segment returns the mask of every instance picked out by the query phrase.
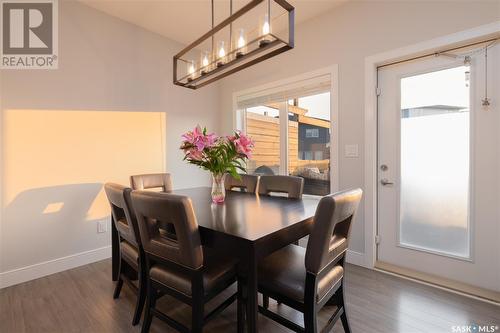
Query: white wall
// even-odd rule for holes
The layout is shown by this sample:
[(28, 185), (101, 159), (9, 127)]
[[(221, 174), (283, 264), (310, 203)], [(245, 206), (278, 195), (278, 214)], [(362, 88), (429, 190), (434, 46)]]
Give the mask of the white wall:
[[(216, 84), (198, 91), (177, 87), (172, 84), (172, 56), (182, 48), (179, 44), (73, 1), (59, 1), (59, 70), (4, 70), (0, 72), (0, 90), (2, 117), (5, 110), (25, 109), (34, 110), (72, 110), (166, 112), (166, 170), (172, 173), (175, 187), (191, 187), (209, 183), (207, 174), (183, 162), (179, 147), (181, 133), (199, 123), (217, 131), (219, 110), (219, 90)], [(16, 233), (27, 235), (16, 244), (6, 247), (0, 244), (0, 258), (15, 258), (15, 260), (0, 260), (0, 279), (4, 278), (4, 284), (11, 284), (13, 280), (27, 278), (30, 274), (41, 275), (68, 267), (57, 258), (69, 256), (72, 266), (82, 262), (72, 255), (85, 252), (84, 261), (96, 259), (109, 254), (110, 233), (97, 234), (95, 225), (89, 227), (76, 224), (72, 228), (82, 228), (71, 232), (78, 238), (64, 240), (68, 245), (59, 247), (57, 253), (46, 249), (62, 242), (60, 237), (68, 237), (63, 231), (44, 236), (45, 244), (34, 246), (28, 251), (19, 251), (17, 247), (29, 247), (34, 231), (15, 221), (5, 221), (4, 207), (7, 202), (2, 198), (2, 219), (0, 224), (9, 223), (15, 227)], [(38, 266), (23, 270), (27, 266), (56, 259), (48, 269)], [(6, 231), (14, 229), (8, 228), (0, 237), (2, 243), (11, 236)], [(31, 172), (37, 173), (37, 162), (28, 160), (25, 163), (32, 163)], [(3, 157), (4, 143), (0, 142)], [(97, 253), (91, 252), (97, 249), (105, 249)], [(141, 156), (129, 156), (132, 160)]]
[[(340, 65), (340, 153), (345, 144), (359, 144), (361, 157), (357, 159), (340, 158), (340, 188), (363, 186), (363, 91), (364, 57), (373, 54), (498, 20), (500, 15), (500, 10), (498, 1), (480, 2), (409, 2), (353, 1), (297, 27), (296, 49), (222, 80), (220, 86), (214, 85), (195, 91), (172, 86), (172, 56), (182, 47), (176, 43), (73, 1), (60, 1), (59, 36), (59, 70), (18, 70), (0, 71), (0, 110), (24, 109), (35, 110), (84, 110), (166, 112), (166, 170), (174, 174), (174, 187), (189, 187), (209, 182), (206, 173), (183, 163), (178, 149), (179, 137), (182, 132), (198, 123), (216, 130), (230, 131), (232, 126), (232, 92), (331, 65), (336, 63)], [(19, 259), (20, 265), (3, 266), (1, 258), (20, 255), (15, 246), (0, 247), (0, 288), (3, 280), (10, 283), (64, 269), (71, 265), (81, 264), (83, 260), (91, 261), (108, 254), (110, 239), (109, 233), (97, 234), (94, 228), (81, 229), (75, 246), (47, 256), (43, 246), (32, 248), (37, 255), (23, 254)], [(354, 227), (351, 248), (359, 252), (364, 252), (363, 215), (362, 210)], [(0, 242), (10, 236), (2, 232), (4, 199), (3, 195), (3, 170), (0, 179), (2, 214), (0, 222)], [(47, 241), (46, 248), (59, 241), (61, 234), (55, 234)], [(29, 234), (30, 230), (19, 225), (17, 231)], [(36, 174), (36, 163), (27, 160)], [(53, 261), (46, 265), (36, 265), (44, 260)], [(30, 246), (25, 243), (20, 238), (18, 246)], [(95, 255), (94, 250), (107, 249)], [(35, 265), (25, 270), (26, 265)]]
[[(364, 58), (370, 55), (416, 43), (499, 20), (500, 16), (500, 3), (496, 1), (476, 1), (472, 2), (444, 1), (351, 1), (323, 15), (296, 27), (296, 47), (292, 50), (223, 80), (221, 87), (221, 96), (224, 131), (229, 132), (233, 123), (232, 96), (234, 92), (335, 64), (339, 64), (339, 169), (340, 189), (355, 187), (363, 187), (364, 181), (363, 159), (364, 125)], [(364, 253), (364, 212), (362, 206), (352, 230), (351, 250)], [(359, 144), (360, 158), (344, 158), (343, 153), (345, 144)]]

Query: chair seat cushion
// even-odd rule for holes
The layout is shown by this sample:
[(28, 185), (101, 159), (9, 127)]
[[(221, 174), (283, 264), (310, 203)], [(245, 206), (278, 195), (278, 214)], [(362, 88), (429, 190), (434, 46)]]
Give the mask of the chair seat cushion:
[[(236, 264), (235, 260), (216, 254), (211, 251), (204, 248), (204, 268), (203, 281), (205, 294), (207, 294), (211, 291), (220, 286), (235, 280), (236, 274)], [(191, 296), (192, 294), (191, 281), (189, 275), (166, 267), (160, 264), (154, 264), (150, 270), (150, 278), (155, 281), (186, 295)]]
[[(272, 254), (264, 259), (259, 266), (258, 274), (259, 282), (259, 287), (274, 292), (292, 299), (299, 302), (303, 302), (304, 300), (306, 273), (305, 264), (305, 257), (306, 249), (295, 245), (290, 245)], [(318, 302), (332, 288), (342, 279), (343, 274), (343, 270), (342, 266), (338, 265), (321, 276), (318, 282), (318, 288), (316, 298)]]
[(139, 253), (137, 248), (133, 245), (127, 241), (123, 240), (122, 239), (120, 246), (121, 254), (123, 259), (127, 261), (130, 264), (137, 270), (138, 268)]

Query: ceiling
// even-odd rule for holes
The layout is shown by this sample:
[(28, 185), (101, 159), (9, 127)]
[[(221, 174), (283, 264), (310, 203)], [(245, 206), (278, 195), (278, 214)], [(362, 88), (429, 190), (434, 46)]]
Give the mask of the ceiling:
[[(211, 0), (79, 0), (87, 5), (113, 16), (121, 19), (184, 44), (190, 43), (208, 31), (211, 26)], [(296, 23), (306, 21), (346, 2), (348, 0), (288, 0), (296, 8)], [(229, 0), (215, 0), (215, 25), (229, 15)], [(248, 0), (233, 0), (233, 11), (237, 10), (250, 1)]]

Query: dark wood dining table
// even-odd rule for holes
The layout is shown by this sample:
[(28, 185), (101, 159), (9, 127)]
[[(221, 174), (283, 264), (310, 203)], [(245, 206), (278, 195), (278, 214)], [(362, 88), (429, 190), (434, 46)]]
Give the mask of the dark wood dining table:
[[(310, 197), (305, 196), (301, 199), (290, 199), (285, 197), (263, 196), (247, 193), (228, 191), (224, 204), (212, 204), (211, 199), (211, 189), (207, 187), (174, 190), (173, 193), (187, 196), (191, 198), (197, 219), (201, 238), (203, 245), (210, 247), (224, 249), (238, 258), (238, 281), (243, 284), (246, 291), (246, 323), (248, 332), (258, 332), (258, 264), (262, 259), (275, 251), (296, 241), (310, 233), (314, 214), (320, 198)], [(119, 252), (116, 231), (113, 227), (113, 279), (116, 279)], [(239, 323), (238, 331), (243, 330)]]

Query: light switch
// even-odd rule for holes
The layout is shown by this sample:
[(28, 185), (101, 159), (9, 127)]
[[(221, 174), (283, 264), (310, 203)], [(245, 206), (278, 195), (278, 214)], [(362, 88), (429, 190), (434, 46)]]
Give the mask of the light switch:
[(359, 156), (358, 149), (358, 145), (356, 144), (352, 144), (350, 145), (345, 145), (345, 157), (354, 158), (360, 157)]

